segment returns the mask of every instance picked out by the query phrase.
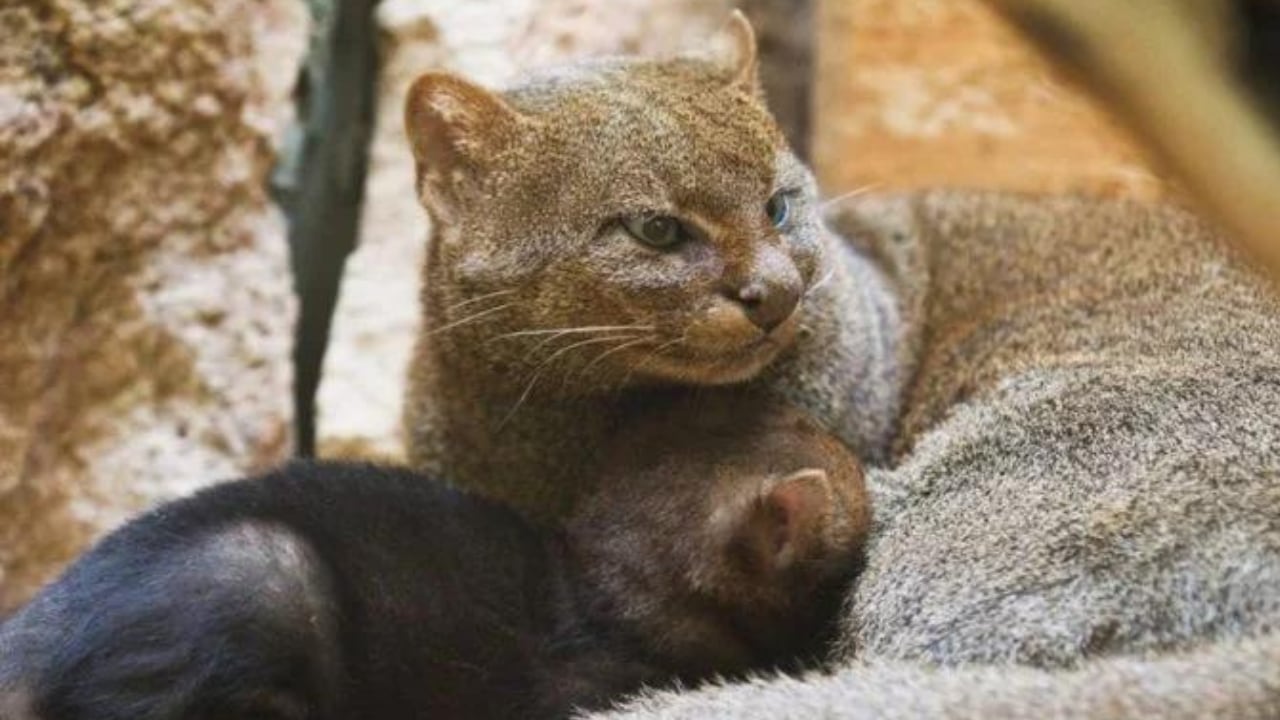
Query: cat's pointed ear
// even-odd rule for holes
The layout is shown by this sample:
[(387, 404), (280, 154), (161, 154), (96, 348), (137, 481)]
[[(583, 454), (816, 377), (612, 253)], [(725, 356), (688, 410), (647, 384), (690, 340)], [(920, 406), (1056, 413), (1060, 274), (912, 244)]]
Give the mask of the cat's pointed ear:
[(487, 168), (489, 162), (499, 151), (517, 141), (523, 124), (527, 120), (495, 93), (449, 73), (429, 72), (416, 79), (408, 91), (405, 109), (405, 130), (416, 162), (419, 194), (427, 206), (446, 215), (452, 212), (467, 189)]
[(823, 524), (827, 519), (833, 496), (829, 475), (822, 469), (811, 468), (795, 472), (777, 481), (754, 503), (745, 509), (746, 515), (736, 527), (731, 547), (751, 568), (767, 572), (784, 570), (809, 553), (813, 543), (820, 541)]
[(758, 51), (755, 33), (748, 19), (740, 10), (736, 9), (731, 12), (729, 21), (720, 33), (721, 39), (719, 44), (722, 48), (718, 53), (721, 63), (731, 71), (729, 85), (756, 94), (761, 94), (758, 70)]

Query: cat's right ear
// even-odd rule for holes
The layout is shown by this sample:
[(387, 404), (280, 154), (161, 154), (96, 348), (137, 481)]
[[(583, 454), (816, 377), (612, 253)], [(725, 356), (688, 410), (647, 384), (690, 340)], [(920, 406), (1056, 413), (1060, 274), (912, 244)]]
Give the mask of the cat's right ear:
[(736, 9), (731, 12), (729, 20), (712, 43), (715, 54), (719, 56), (719, 61), (729, 72), (729, 86), (747, 91), (759, 98), (763, 98), (763, 90), (759, 79), (758, 58), (758, 42), (750, 22), (741, 10)]
[(800, 470), (780, 479), (746, 509), (745, 515), (733, 530), (729, 549), (748, 567), (769, 573), (785, 570), (812, 552), (813, 544), (819, 541), (834, 498), (829, 475), (823, 469), (809, 468)]
[(409, 89), (405, 109), (405, 130), (416, 162), (418, 192), (424, 204), (439, 215), (449, 218), (498, 153), (518, 140), (522, 125), (528, 121), (495, 93), (449, 73), (431, 72), (420, 76)]

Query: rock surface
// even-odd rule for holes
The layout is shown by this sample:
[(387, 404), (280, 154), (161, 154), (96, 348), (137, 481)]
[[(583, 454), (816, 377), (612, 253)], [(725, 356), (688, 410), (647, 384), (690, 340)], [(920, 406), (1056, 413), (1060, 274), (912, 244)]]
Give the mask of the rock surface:
[(317, 398), (318, 453), (322, 455), (398, 458), (403, 454), (400, 415), (406, 384), (406, 369), (418, 323), (419, 278), (427, 233), (426, 218), (415, 197), (412, 161), (402, 127), (402, 103), (407, 86), (421, 71), (447, 69), (492, 86), (500, 86), (523, 69), (589, 55), (670, 52), (704, 43), (726, 20), (731, 4), (728, 0), (479, 0), (383, 0), (378, 11), (379, 25), (385, 33), (378, 119), (371, 151), (360, 244), (347, 262)]
[(971, 187), (1052, 193), (1083, 192), (1151, 199), (1169, 190), (1128, 137), (1077, 88), (1063, 80), (981, 0), (832, 0), (819, 3), (813, 159), (823, 188), (832, 195), (870, 186), (885, 190), (940, 186)]
[(815, 44), (814, 12), (818, 0), (738, 0), (737, 5), (750, 19), (756, 32), (760, 59), (760, 77), (769, 106), (797, 156), (806, 162), (810, 160)]
[(95, 538), (140, 508), (283, 457), (291, 446), (290, 352), (294, 315), (283, 225), (266, 194), (265, 178), (274, 160), (273, 144), (290, 116), (289, 95), (305, 43), (308, 16), (299, 0), (14, 0), (0, 10), (0, 252), (0, 597), (0, 613), (18, 603)]

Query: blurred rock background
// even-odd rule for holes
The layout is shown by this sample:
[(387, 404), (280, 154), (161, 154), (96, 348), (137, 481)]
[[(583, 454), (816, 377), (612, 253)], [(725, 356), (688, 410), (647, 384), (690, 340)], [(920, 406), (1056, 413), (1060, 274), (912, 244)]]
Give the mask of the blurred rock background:
[[(167, 497), (277, 461), (296, 449), (328, 455), (398, 457), (404, 373), (417, 322), (418, 275), (427, 228), (415, 197), (399, 109), (405, 85), (420, 71), (445, 68), (499, 86), (524, 68), (593, 54), (669, 52), (701, 45), (726, 19), (730, 0), (8, 0), (0, 9), (0, 614), (21, 600), (84, 546), (130, 513)], [(767, 95), (796, 149), (811, 158), (828, 195), (938, 185), (985, 186), (1040, 192), (1081, 191), (1158, 198), (1167, 188), (1119, 130), (1045, 65), (978, 0), (747, 0), (742, 7), (757, 25)]]
[(1157, 198), (1167, 189), (1128, 136), (1090, 99), (1069, 84), (985, 3), (977, 0), (819, 0), (818, 5), (818, 64), (816, 73), (814, 163), (825, 191), (832, 195), (862, 187), (900, 189), (934, 186), (981, 187), (1033, 192), (1075, 192)]
[(308, 34), (307, 12), (296, 0), (193, 0), (181, 3), (134, 0), (9, 0), (0, 6), (0, 613), (13, 606), (99, 535), (142, 507), (288, 456), (293, 419), (290, 354), (295, 313), (283, 219), (268, 197), (266, 179), (276, 159), (275, 143), (292, 116), (290, 97)]

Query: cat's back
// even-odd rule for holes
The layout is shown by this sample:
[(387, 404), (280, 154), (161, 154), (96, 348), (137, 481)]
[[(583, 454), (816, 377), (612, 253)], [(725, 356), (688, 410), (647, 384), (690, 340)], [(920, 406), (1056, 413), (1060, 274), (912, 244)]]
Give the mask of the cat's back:
[(93, 554), (113, 553), (116, 546), (159, 549), (248, 526), (279, 529), (304, 542), (351, 598), (377, 604), (417, 586), (437, 597), (476, 591), (521, 577), (543, 558), (542, 533), (503, 505), (455, 489), (427, 475), (404, 468), (361, 463), (296, 461), (261, 476), (220, 485), (152, 511), (107, 540)]
[(131, 648), (100, 671), (118, 677), (139, 653), (137, 668), (149, 667), (160, 653), (217, 658), (187, 645), (213, 638), (244, 638), (249, 644), (228, 656), (263, 663), (262, 676), (289, 668), (290, 677), (308, 677), (314, 692), (330, 695), (346, 711), (385, 717), (404, 717), (404, 708), (423, 708), (444, 717), (480, 716), (493, 704), (478, 673), (521, 687), (539, 625), (549, 573), (542, 534), (505, 508), (449, 488), (421, 474), (399, 469), (345, 463), (295, 463), (263, 476), (214, 487), (141, 516), (100, 543), (0, 631), (0, 688), (31, 686), (36, 697), (74, 697), (111, 647)]
[(328, 489), (309, 488), (305, 478), (286, 478), (289, 498), (326, 495), (323, 502), (301, 501), (288, 522), (300, 530), (328, 561), (342, 588), (347, 660), (356, 678), (352, 696), (360, 699), (352, 710), (369, 717), (399, 717), (406, 708), (435, 717), (487, 717), (492, 713), (518, 712), (534, 701), (535, 672), (542, 657), (541, 639), (550, 621), (553, 574), (544, 534), (504, 506), (451, 488), (413, 471), (386, 468), (337, 466), (326, 471), (330, 477), (350, 470), (357, 478), (327, 478)]
[(1178, 648), (1208, 637), (1247, 636), (1280, 621), (1280, 417), (1280, 315), (1272, 292), (1230, 255), (1210, 229), (1180, 209), (1113, 201), (944, 193), (872, 205), (869, 211), (904, 229), (896, 242), (918, 243), (928, 275), (922, 304), (919, 367), (906, 399), (899, 466), (876, 477), (885, 524), (878, 531), (853, 615), (848, 639), (869, 655), (928, 658), (939, 661), (1016, 660), (1055, 666), (1122, 649)]
[(1181, 373), (1211, 366), (1226, 370), (1247, 365), (1275, 366), (1280, 360), (1280, 304), (1273, 288), (1247, 268), (1213, 228), (1185, 210), (1172, 205), (1076, 197), (1041, 197), (991, 192), (939, 191), (845, 203), (834, 210), (830, 222), (838, 232), (858, 237), (882, 263), (906, 265), (908, 293), (923, 296), (911, 319), (920, 329), (916, 376), (908, 389), (899, 447), (909, 447), (920, 433), (934, 426), (954, 404), (991, 388), (1024, 368), (1038, 369), (1118, 365), (1128, 370), (1143, 366), (1145, 373)]

